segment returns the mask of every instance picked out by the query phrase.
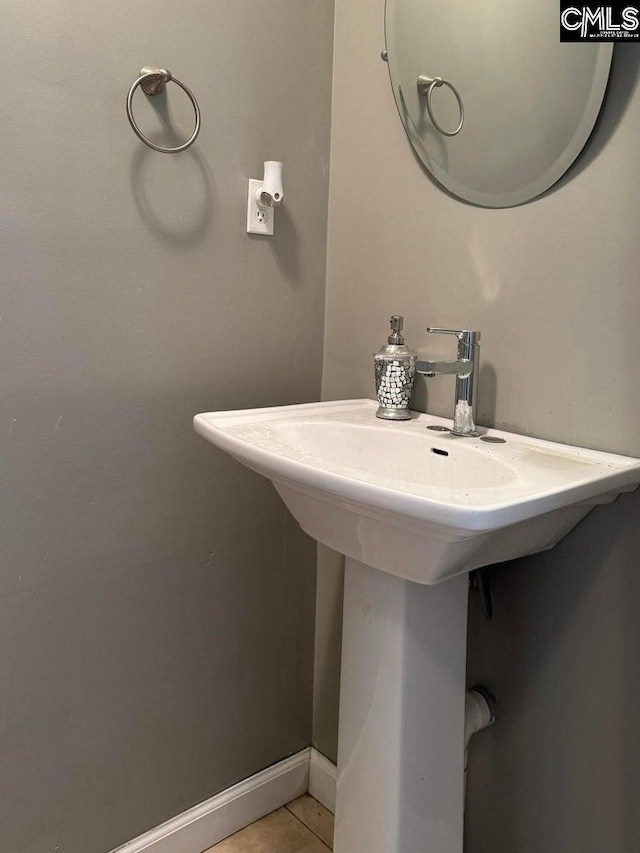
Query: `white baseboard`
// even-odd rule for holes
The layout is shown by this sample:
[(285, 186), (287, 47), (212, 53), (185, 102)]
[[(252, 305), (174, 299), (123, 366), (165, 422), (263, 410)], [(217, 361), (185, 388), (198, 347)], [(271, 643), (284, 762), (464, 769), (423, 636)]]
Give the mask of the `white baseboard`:
[(111, 853), (200, 853), (227, 837), (308, 791), (312, 750), (308, 748), (245, 780), (117, 848)]
[(310, 756), (309, 779), (309, 794), (335, 815), (337, 768), (323, 755), (312, 747)]

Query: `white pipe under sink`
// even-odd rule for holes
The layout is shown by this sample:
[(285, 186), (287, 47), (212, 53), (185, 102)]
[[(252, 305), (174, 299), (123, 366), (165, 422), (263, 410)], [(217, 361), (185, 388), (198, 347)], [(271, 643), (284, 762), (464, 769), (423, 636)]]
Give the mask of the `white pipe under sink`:
[(465, 771), (468, 763), (468, 751), (469, 743), (473, 735), (482, 730), (492, 725), (495, 721), (495, 713), (493, 697), (489, 698), (490, 694), (483, 688), (476, 687), (466, 692), (465, 700)]
[(465, 700), (465, 751), (464, 774), (464, 797), (466, 802), (467, 783), (468, 751), (470, 741), (474, 734), (492, 725), (495, 721), (495, 699), (483, 687), (476, 687), (466, 692)]

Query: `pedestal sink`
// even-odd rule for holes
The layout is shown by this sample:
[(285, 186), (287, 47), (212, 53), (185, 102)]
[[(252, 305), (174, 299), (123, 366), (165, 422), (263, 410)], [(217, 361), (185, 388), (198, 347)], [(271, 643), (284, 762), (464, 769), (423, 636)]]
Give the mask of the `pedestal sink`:
[(270, 480), (306, 533), (346, 555), (335, 853), (461, 853), (463, 842), (463, 775), (467, 592), (468, 570), (551, 548), (597, 504), (607, 503), (640, 484), (640, 460), (489, 430), (480, 438), (458, 438), (445, 431), (450, 421), (417, 412), (408, 423), (386, 422), (375, 418), (377, 403), (366, 399), (196, 415), (194, 428), (209, 441)]

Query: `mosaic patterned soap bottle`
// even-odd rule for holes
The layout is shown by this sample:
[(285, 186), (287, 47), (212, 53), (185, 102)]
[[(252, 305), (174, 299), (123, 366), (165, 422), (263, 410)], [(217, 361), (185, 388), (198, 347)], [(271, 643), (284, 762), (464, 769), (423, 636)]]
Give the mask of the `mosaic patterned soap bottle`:
[(405, 345), (402, 333), (404, 318), (399, 315), (393, 315), (390, 320), (391, 330), (387, 345), (383, 346), (374, 356), (376, 392), (379, 405), (376, 416), (380, 418), (394, 420), (408, 420), (412, 417), (408, 407), (413, 386), (417, 354), (413, 352)]

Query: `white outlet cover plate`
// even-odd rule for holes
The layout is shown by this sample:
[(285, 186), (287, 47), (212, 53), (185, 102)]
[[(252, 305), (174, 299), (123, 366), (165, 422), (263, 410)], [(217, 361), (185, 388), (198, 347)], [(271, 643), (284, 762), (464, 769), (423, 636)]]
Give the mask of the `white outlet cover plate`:
[(271, 236), (274, 234), (274, 210), (271, 208), (263, 208), (259, 206), (256, 201), (256, 193), (262, 189), (263, 185), (263, 181), (253, 179), (249, 179), (247, 210), (247, 233), (260, 235)]

